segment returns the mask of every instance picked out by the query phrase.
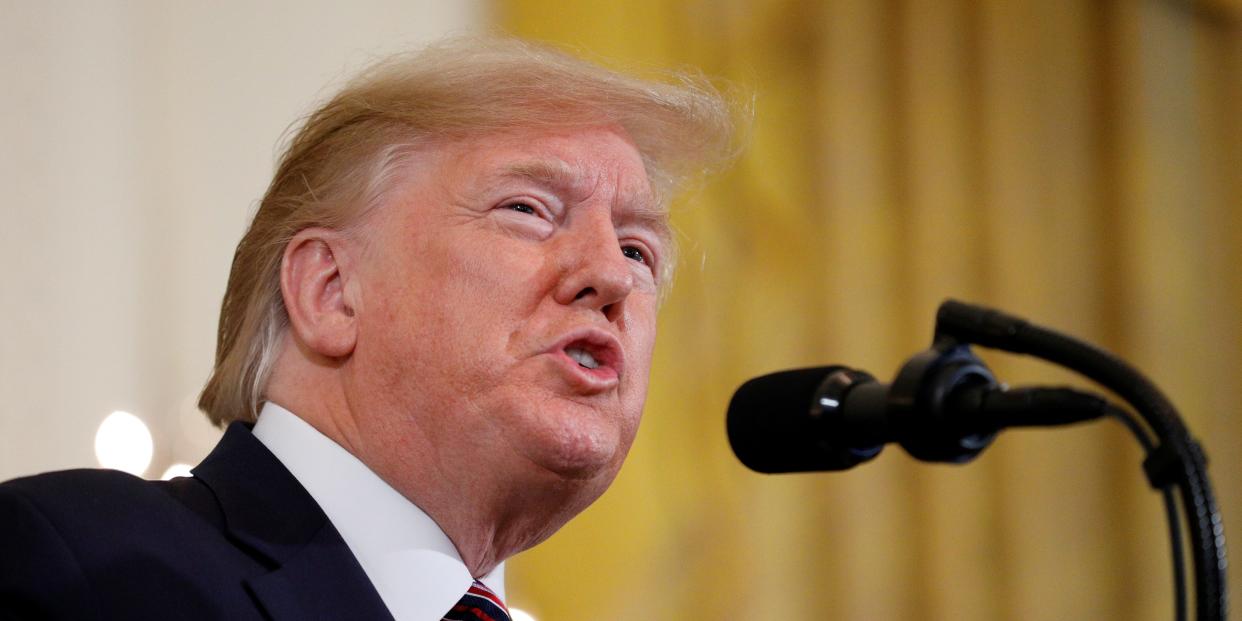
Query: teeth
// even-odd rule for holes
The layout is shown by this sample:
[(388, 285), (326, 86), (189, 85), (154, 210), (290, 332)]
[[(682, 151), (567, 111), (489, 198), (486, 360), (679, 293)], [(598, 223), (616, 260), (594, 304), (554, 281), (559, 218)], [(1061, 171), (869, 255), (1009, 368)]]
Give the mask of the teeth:
[(589, 369), (599, 368), (599, 364), (589, 352), (579, 348), (567, 348), (566, 352), (569, 357), (577, 362), (582, 366)]

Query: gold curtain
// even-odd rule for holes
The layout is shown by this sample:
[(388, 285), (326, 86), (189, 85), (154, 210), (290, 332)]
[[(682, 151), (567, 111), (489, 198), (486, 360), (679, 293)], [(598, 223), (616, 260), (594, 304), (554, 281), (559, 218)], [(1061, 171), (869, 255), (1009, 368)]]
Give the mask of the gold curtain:
[[(663, 313), (651, 396), (636, 446), (612, 491), (550, 541), (514, 560), (510, 572), (511, 601), (545, 621), (584, 619), (840, 619), (844, 620), (1169, 619), (1172, 607), (1168, 544), (1159, 497), (1143, 483), (1140, 449), (1112, 422), (1056, 430), (1006, 432), (974, 464), (958, 467), (918, 464), (894, 446), (870, 464), (842, 473), (760, 476), (736, 464), (723, 433), (723, 416), (730, 393), (744, 378), (782, 368), (840, 362), (867, 369), (888, 382), (903, 359), (929, 345), (935, 307), (950, 296), (997, 306), (1110, 348), (1145, 371), (1166, 390), (1206, 446), (1230, 541), (1242, 547), (1242, 136), (1242, 15), (1237, 1), (1114, 0), (894, 1), (711, 0), (672, 2), (653, 0), (501, 0), (495, 15), (506, 30), (633, 66), (695, 66), (754, 93), (755, 121), (747, 153), (732, 172), (674, 212), (686, 252), (677, 283)], [(1078, 381), (1035, 361), (984, 353), (999, 378), (1016, 384)], [(1242, 591), (1236, 569), (1229, 580), (1235, 594)]]

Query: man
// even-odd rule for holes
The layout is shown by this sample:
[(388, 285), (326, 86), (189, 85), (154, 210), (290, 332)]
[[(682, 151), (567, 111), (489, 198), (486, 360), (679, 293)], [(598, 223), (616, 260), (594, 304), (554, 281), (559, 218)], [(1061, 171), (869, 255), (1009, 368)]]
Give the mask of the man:
[(192, 477), (159, 484), (108, 471), (72, 471), (16, 480), (0, 486), (0, 613), (16, 618), (184, 619), (502, 619), (504, 559), (543, 540), (597, 498), (610, 485), (634, 437), (645, 397), (659, 300), (676, 260), (667, 220), (667, 199), (680, 182), (724, 160), (729, 142), (729, 111), (714, 91), (689, 78), (677, 86), (625, 77), (552, 51), (513, 41), (454, 41), (372, 67), (307, 119), (282, 158), (274, 179), (236, 253), (222, 308), (216, 365), (199, 406), (228, 432)]

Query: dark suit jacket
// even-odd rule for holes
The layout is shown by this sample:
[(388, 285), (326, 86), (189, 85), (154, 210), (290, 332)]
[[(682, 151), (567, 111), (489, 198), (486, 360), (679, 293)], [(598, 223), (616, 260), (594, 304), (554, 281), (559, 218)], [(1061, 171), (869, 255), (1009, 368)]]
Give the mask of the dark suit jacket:
[(271, 619), (279, 621), (314, 619), (393, 619), (351, 552), (313, 498), (243, 424), (233, 423), (212, 453), (193, 471), (194, 477), (154, 483), (115, 471), (77, 470), (47, 474), (0, 483), (0, 619)]

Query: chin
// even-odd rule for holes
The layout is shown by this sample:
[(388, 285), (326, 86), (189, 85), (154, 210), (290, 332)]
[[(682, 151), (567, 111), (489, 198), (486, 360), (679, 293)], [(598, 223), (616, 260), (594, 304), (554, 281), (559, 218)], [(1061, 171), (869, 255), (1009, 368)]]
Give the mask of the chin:
[(590, 480), (605, 476), (609, 481), (617, 472), (620, 460), (615, 458), (616, 450), (605, 450), (601, 447), (575, 444), (568, 446), (561, 446), (554, 450), (543, 451), (538, 455), (531, 455), (532, 461), (542, 469), (562, 479), (577, 480)]
[(537, 467), (562, 479), (585, 481), (603, 478), (605, 486), (614, 477), (628, 448), (628, 443), (622, 443), (617, 429), (584, 428), (580, 425), (566, 425), (551, 431), (543, 438), (532, 444), (526, 455)]
[(538, 395), (532, 399), (528, 393), (518, 397), (507, 393), (502, 398), (508, 407), (499, 407), (492, 409), (503, 438), (514, 454), (531, 465), (537, 471), (567, 480), (588, 480), (602, 477), (608, 482), (615, 475), (633, 440), (636, 424), (630, 424), (631, 417), (613, 403), (579, 402), (556, 394)]

